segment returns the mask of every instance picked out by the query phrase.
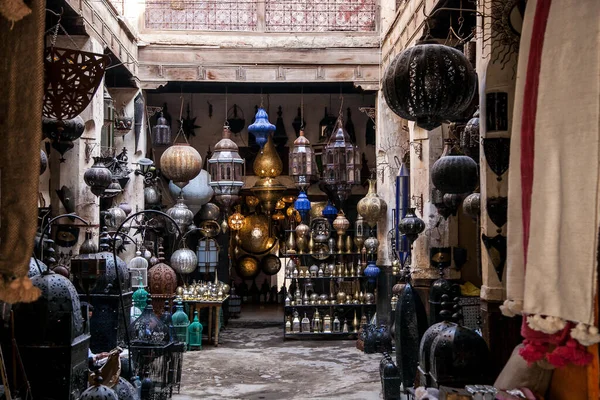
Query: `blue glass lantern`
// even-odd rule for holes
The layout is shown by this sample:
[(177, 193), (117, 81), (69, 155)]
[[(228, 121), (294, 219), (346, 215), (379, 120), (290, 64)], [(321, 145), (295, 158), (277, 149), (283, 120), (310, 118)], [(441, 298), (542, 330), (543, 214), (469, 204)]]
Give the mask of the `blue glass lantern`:
[(338, 212), (337, 207), (333, 206), (329, 201), (326, 206), (324, 208), (322, 212), (322, 215), (330, 221), (331, 225), (337, 216)]
[(368, 281), (372, 283), (375, 282), (380, 272), (380, 270), (377, 266), (374, 260), (372, 260), (368, 262), (367, 266), (363, 272), (364, 276), (368, 277)]
[(258, 110), (255, 116), (255, 122), (248, 126), (248, 131), (254, 135), (256, 142), (260, 147), (262, 149), (267, 142), (270, 133), (276, 131), (276, 126), (270, 123), (266, 112), (261, 106)]
[(299, 212), (304, 220), (309, 213), (311, 209), (311, 204), (305, 192), (301, 191), (298, 197), (294, 203), (294, 208)]

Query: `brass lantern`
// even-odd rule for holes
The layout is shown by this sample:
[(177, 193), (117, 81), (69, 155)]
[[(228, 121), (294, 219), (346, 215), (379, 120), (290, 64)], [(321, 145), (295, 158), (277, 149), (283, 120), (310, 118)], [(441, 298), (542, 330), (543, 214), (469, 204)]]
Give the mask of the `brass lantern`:
[(239, 231), (244, 226), (245, 222), (245, 217), (240, 213), (238, 208), (238, 210), (228, 218), (228, 224), (229, 228), (235, 231)]
[(302, 191), (306, 191), (310, 185), (312, 180), (316, 175), (316, 165), (314, 153), (309, 140), (305, 137), (304, 130), (300, 130), (299, 137), (294, 141), (294, 145), (290, 152), (289, 159), (289, 166), (290, 174), (294, 180), (295, 185)]
[(173, 181), (175, 185), (181, 188), (185, 187), (189, 181), (193, 179), (200, 173), (202, 166), (202, 158), (196, 149), (186, 143), (177, 143), (167, 148), (160, 158), (160, 165), (162, 174), (167, 178)]
[(208, 169), (211, 177), (210, 184), (215, 193), (215, 199), (224, 209), (224, 211), (227, 215), (227, 209), (237, 201), (239, 192), (243, 184), (243, 174), (244, 160), (239, 156), (237, 144), (231, 138), (231, 132), (227, 123), (223, 128), (223, 134), (222, 138), (215, 146), (214, 152), (208, 162)]
[(341, 204), (348, 198), (352, 186), (360, 183), (360, 154), (357, 147), (352, 143), (348, 134), (344, 128), (340, 117), (336, 125), (336, 128), (332, 134), (324, 150), (324, 171), (323, 176), (324, 182), (327, 188), (336, 194), (337, 197)]
[(275, 209), (277, 202), (282, 196), (286, 189), (286, 187), (279, 182), (276, 178), (266, 177), (258, 180), (252, 188), (253, 194), (259, 199), (264, 210), (269, 217)]

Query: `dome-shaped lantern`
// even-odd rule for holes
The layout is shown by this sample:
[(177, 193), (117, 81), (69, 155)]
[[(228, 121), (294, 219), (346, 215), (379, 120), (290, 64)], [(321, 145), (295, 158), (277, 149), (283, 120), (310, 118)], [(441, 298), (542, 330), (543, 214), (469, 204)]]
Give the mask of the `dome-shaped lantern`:
[(87, 389), (82, 393), (78, 400), (120, 400), (114, 390), (102, 384), (103, 379), (99, 373), (95, 377), (95, 383)]
[(186, 347), (188, 340), (187, 333), (187, 329), (190, 323), (188, 315), (185, 313), (184, 308), (180, 300), (176, 305), (176, 310), (173, 314), (171, 318), (172, 322), (178, 341), (183, 342)]
[(302, 218), (302, 219), (306, 219), (307, 215), (310, 213), (311, 207), (311, 203), (308, 198), (306, 193), (303, 191), (301, 191), (298, 196), (298, 197), (294, 202), (294, 207), (300, 214)]
[(325, 184), (328, 189), (335, 193), (341, 204), (347, 199), (351, 191), (351, 187), (360, 183), (360, 153), (357, 147), (352, 143), (348, 134), (344, 128), (341, 119), (338, 119), (336, 128), (330, 137), (324, 151), (324, 164), (323, 179)]
[(202, 158), (196, 149), (186, 143), (178, 143), (167, 148), (161, 156), (160, 163), (161, 173), (167, 178), (173, 181), (176, 186), (183, 188), (200, 173), (202, 165)]
[(317, 170), (314, 152), (310, 142), (306, 137), (303, 129), (301, 129), (298, 137), (294, 142), (289, 155), (289, 170), (296, 186), (302, 191), (306, 191), (311, 184), (311, 180), (315, 178), (317, 174)]
[(149, 290), (154, 300), (155, 300), (154, 305), (157, 310), (161, 310), (164, 299), (169, 298), (176, 293), (177, 281), (177, 277), (175, 272), (171, 267), (164, 263), (164, 254), (161, 247), (159, 250), (159, 258), (160, 262), (149, 269), (148, 274)]
[(409, 241), (410, 247), (412, 245), (419, 235), (419, 234), (423, 232), (425, 228), (425, 224), (424, 221), (417, 217), (415, 213), (415, 208), (409, 208), (406, 213), (405, 217), (399, 222), (398, 227), (399, 232), (407, 237)]
[(470, 106), (477, 89), (477, 76), (473, 68), (462, 52), (449, 46), (423, 43), (407, 49), (396, 56), (386, 69), (383, 80), (383, 90), (386, 101), (391, 110), (402, 118), (416, 122), (419, 127), (427, 130), (431, 130), (441, 125), (444, 121), (459, 119)]
[(223, 134), (222, 138), (215, 146), (214, 151), (211, 157), (208, 161), (208, 171), (210, 175), (210, 185), (214, 191), (216, 201), (223, 207), (226, 214), (230, 206), (237, 202), (239, 192), (244, 183), (243, 178), (244, 159), (239, 156), (237, 144), (231, 138), (231, 132), (227, 124), (223, 128)]
[(151, 298), (149, 297), (142, 313), (130, 326), (130, 330), (131, 344), (135, 346), (162, 345), (168, 344), (170, 340), (169, 328), (157, 317), (154, 311)]
[(269, 135), (276, 130), (276, 126), (270, 123), (266, 112), (261, 106), (258, 110), (255, 116), (255, 122), (248, 126), (247, 130), (255, 136), (256, 142), (260, 147), (262, 149), (267, 142)]
[(431, 171), (431, 176), (433, 184), (437, 189), (444, 193), (456, 194), (471, 193), (477, 186), (479, 182), (477, 163), (470, 157), (454, 153), (453, 139), (447, 139), (445, 142), (445, 148), (441, 156), (433, 165)]
[(169, 146), (171, 143), (171, 129), (168, 123), (166, 117), (165, 119), (162, 111), (157, 121), (156, 125), (152, 129), (152, 138), (154, 146)]
[(357, 203), (357, 211), (369, 225), (371, 228), (375, 228), (379, 220), (385, 216), (387, 212), (387, 203), (383, 199), (379, 197), (376, 191), (376, 181), (373, 179), (369, 179), (369, 189), (367, 194)]
[(89, 186), (92, 193), (97, 196), (101, 196), (109, 185), (111, 184), (113, 176), (110, 170), (103, 164), (104, 158), (100, 157), (94, 157), (94, 163), (91, 168), (85, 171), (84, 175), (84, 179), (85, 183)]
[(322, 212), (322, 216), (326, 218), (330, 223), (334, 223), (333, 222), (337, 216), (338, 212), (337, 207), (333, 206), (329, 201), (326, 206), (323, 208)]
[(181, 194), (183, 195), (184, 201), (194, 215), (201, 209), (204, 204), (208, 203), (214, 194), (214, 190), (209, 184), (210, 180), (210, 176), (207, 171), (201, 170), (199, 174), (194, 178), (182, 189), (170, 181), (169, 185), (169, 189), (173, 197), (177, 198)]
[(141, 250), (140, 252), (139, 248), (136, 252), (136, 256), (132, 258), (129, 262), (128, 267), (131, 277), (132, 287), (146, 287), (148, 278), (147, 278), (149, 262), (142, 256)]

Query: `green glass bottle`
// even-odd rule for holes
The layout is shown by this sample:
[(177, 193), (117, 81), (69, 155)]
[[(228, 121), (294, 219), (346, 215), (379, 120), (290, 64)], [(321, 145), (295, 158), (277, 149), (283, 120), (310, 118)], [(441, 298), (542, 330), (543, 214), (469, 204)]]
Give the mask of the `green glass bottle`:
[(137, 290), (133, 293), (132, 298), (133, 307), (132, 313), (132, 317), (136, 319), (141, 315), (142, 311), (145, 307), (149, 294), (144, 288), (142, 284), (142, 277), (138, 275), (138, 284), (139, 286)]
[(171, 317), (173, 326), (177, 337), (177, 340), (184, 343), (184, 349), (188, 348), (187, 347), (188, 341), (188, 327), (190, 323), (188, 316), (185, 312), (182, 303), (178, 302), (176, 305), (176, 310)]
[(203, 328), (198, 318), (198, 313), (196, 310), (194, 313), (194, 319), (192, 323), (188, 327), (188, 350), (202, 350), (202, 332)]

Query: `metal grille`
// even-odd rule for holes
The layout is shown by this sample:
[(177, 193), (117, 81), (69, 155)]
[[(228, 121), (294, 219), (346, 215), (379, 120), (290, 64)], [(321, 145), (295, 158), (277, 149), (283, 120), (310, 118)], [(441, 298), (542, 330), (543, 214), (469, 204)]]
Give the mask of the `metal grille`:
[(370, 31), (375, 31), (376, 27), (375, 21), (376, 13), (376, 0), (266, 0), (266, 30), (273, 32), (290, 32), (295, 31), (306, 32), (351, 31), (361, 32)]
[(164, 30), (197, 30), (220, 31), (255, 31), (257, 26), (257, 6), (258, 0), (210, 0), (206, 1), (196, 0), (148, 0), (146, 4), (145, 17), (145, 27), (149, 29)]

